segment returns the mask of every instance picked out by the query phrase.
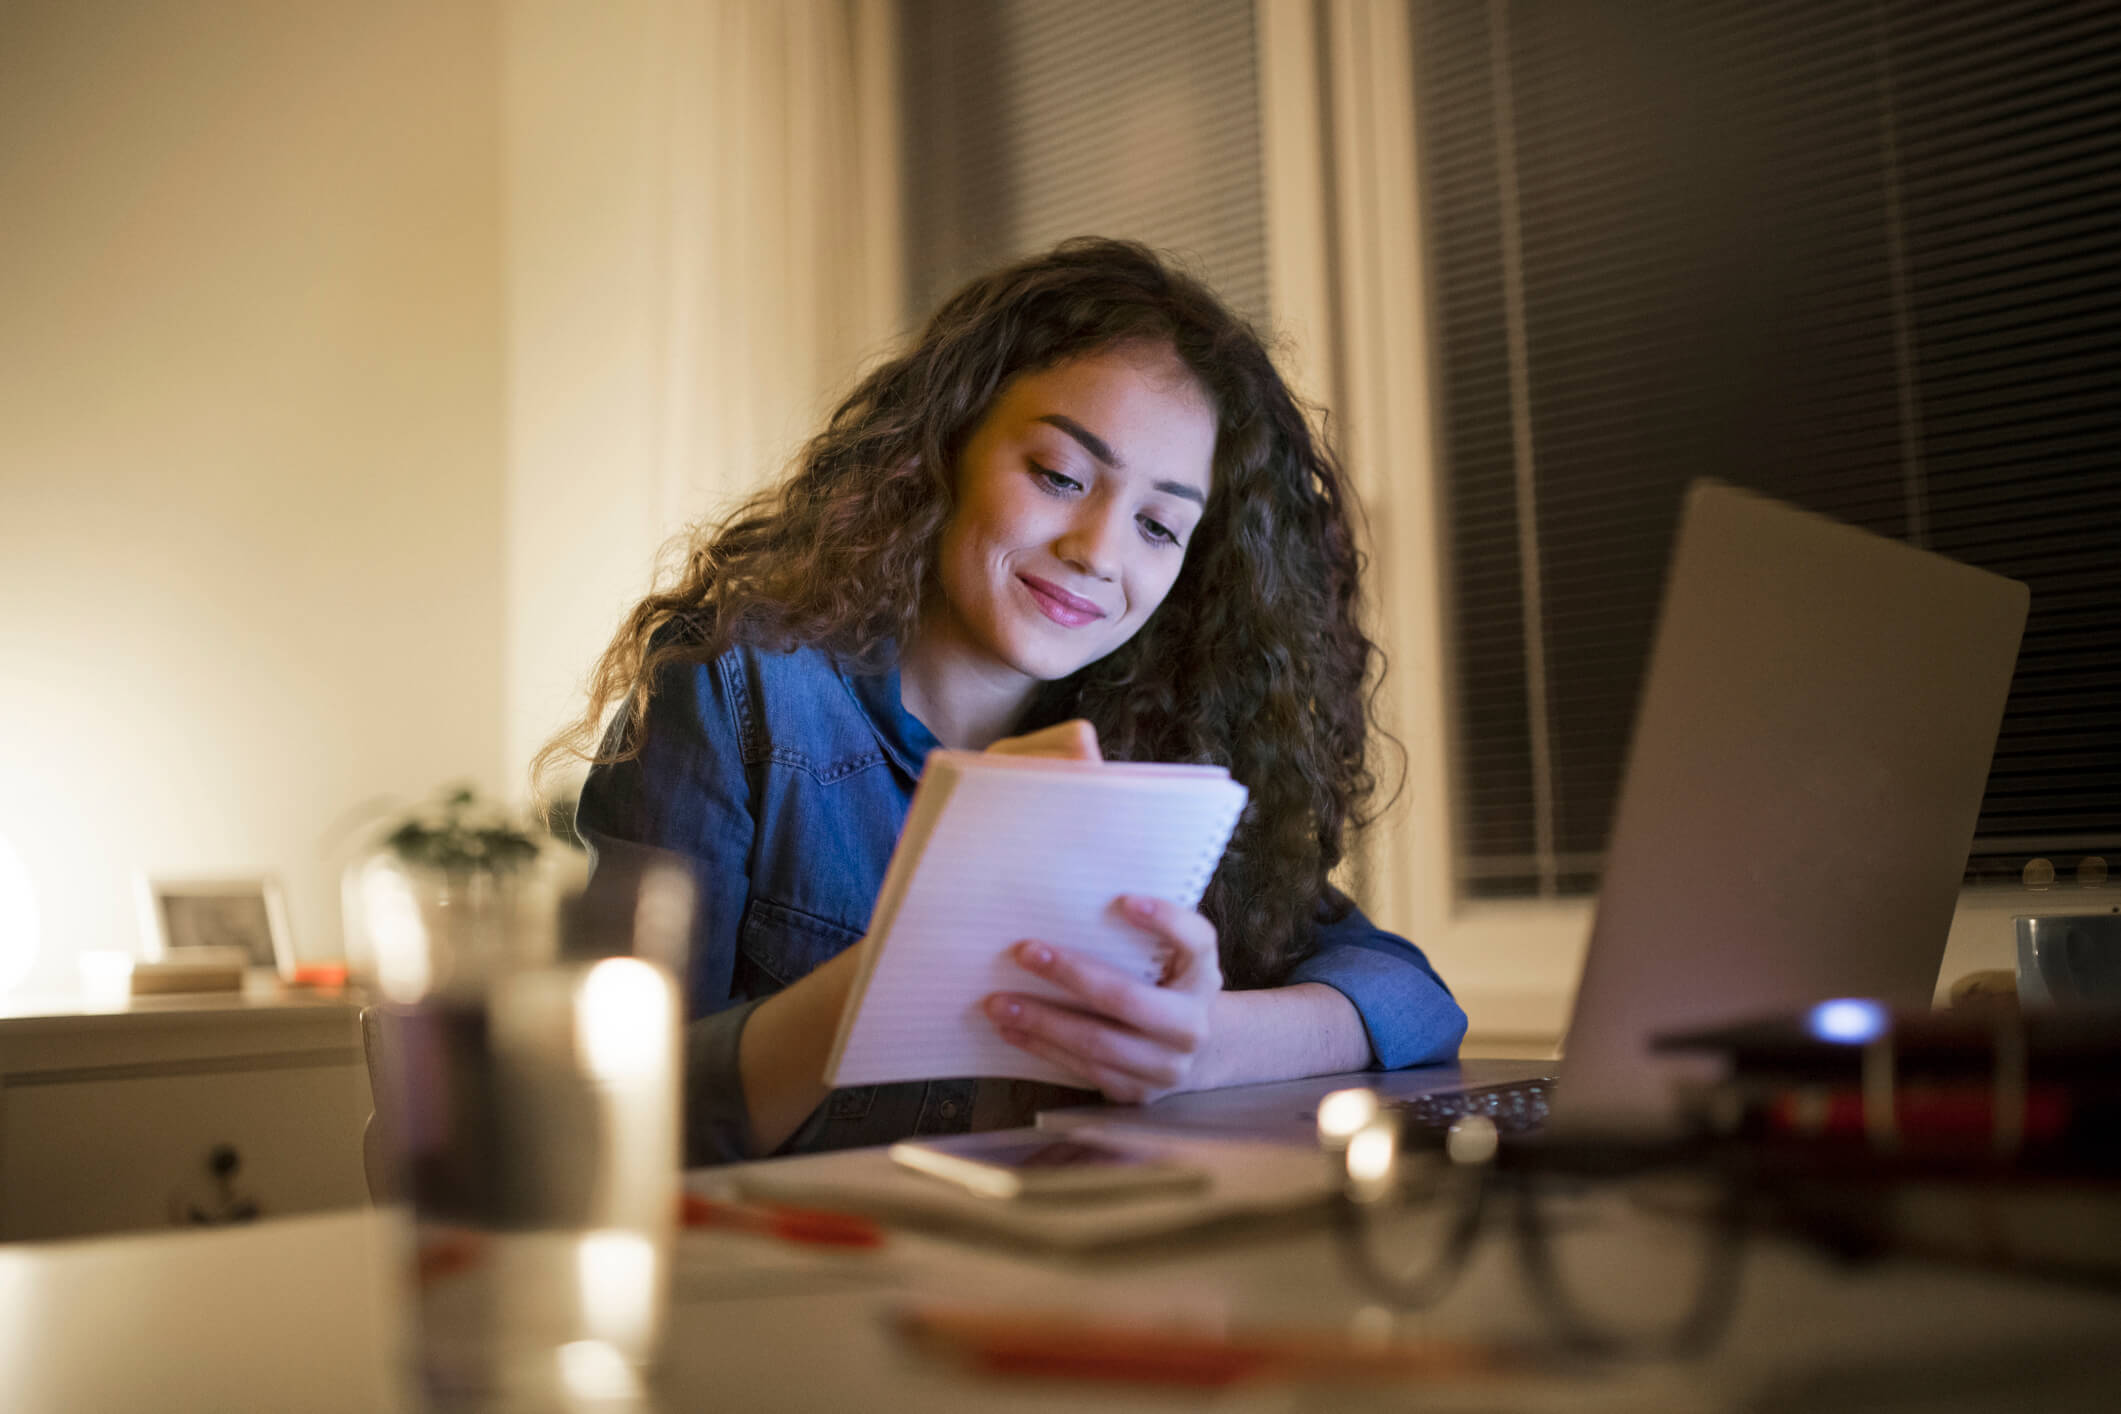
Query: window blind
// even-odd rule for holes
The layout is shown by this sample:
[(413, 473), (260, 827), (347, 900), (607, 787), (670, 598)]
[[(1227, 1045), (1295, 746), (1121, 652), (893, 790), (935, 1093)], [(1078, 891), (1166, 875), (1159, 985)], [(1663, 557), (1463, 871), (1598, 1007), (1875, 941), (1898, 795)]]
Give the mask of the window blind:
[(1267, 328), (1267, 268), (1252, 0), (1067, 0), (902, 0), (900, 49), (905, 113), (907, 242), (911, 307), (924, 315), (966, 279), (1074, 235), (1134, 238), (1178, 256), (1237, 309)]
[(1429, 231), (1454, 661), (1460, 888), (1474, 896), (1586, 893), (1595, 888), (1683, 485), (1711, 474), (2028, 582), (2032, 611), (1968, 867), (1974, 880), (2013, 878), (2037, 857), (2066, 875), (2121, 851), (2121, 361), (2121, 6), (1918, 0), (1852, 5), (1805, 0), (1633, 0), (1622, 6), (1547, 0), (1414, 0), (1419, 157)]

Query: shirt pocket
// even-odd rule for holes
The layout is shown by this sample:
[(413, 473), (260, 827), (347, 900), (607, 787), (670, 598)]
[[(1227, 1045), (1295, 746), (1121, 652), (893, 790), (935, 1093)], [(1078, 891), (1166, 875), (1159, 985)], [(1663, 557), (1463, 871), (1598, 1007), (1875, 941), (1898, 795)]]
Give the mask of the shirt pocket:
[(740, 932), (739, 947), (745, 959), (777, 989), (792, 984), (859, 941), (860, 931), (763, 899), (754, 899), (746, 913)]

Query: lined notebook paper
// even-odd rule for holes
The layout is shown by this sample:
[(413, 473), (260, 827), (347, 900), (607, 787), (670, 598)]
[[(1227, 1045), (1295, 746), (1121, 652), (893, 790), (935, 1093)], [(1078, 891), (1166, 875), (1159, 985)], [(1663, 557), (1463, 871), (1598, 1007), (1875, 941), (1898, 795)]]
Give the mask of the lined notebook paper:
[(1007, 951), (1018, 940), (1037, 939), (1083, 951), (1153, 981), (1163, 974), (1162, 943), (1117, 914), (1116, 897), (1134, 893), (1197, 905), (1248, 797), (1219, 767), (1081, 762), (937, 750), (929, 756), (872, 916), (869, 952), (843, 1014), (824, 1078), (832, 1087), (947, 1077), (989, 1076), (1079, 1084), (1080, 1079), (1000, 1039), (980, 1002), (999, 990), (1066, 999), (1065, 993), (1014, 963)]

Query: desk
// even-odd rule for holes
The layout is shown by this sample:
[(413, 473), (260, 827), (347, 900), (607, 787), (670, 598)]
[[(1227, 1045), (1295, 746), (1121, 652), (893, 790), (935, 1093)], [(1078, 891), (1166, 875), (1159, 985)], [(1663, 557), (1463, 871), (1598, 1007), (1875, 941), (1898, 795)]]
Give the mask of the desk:
[[(897, 1302), (919, 1298), (1218, 1323), (1362, 1323), (1410, 1336), (1536, 1340), (1542, 1333), (1504, 1243), (1483, 1247), (1453, 1295), (1431, 1313), (1401, 1318), (1366, 1310), (1322, 1226), (1302, 1223), (1225, 1240), (1171, 1244), (1097, 1261), (1043, 1259), (905, 1232), (878, 1253), (836, 1256), (741, 1234), (691, 1233), (681, 1238), (675, 1306), (659, 1406), (665, 1410), (1032, 1411), (1503, 1409), (1821, 1411), (2110, 1410), (2121, 1397), (2121, 1378), (2105, 1351), (2121, 1328), (2121, 1298), (1904, 1260), (1849, 1270), (1810, 1250), (1767, 1238), (1752, 1243), (1735, 1321), (1719, 1348), (1698, 1364), (1634, 1367), (1566, 1381), (1437, 1389), (1267, 1386), (1202, 1395), (1126, 1385), (980, 1380), (902, 1349), (880, 1319)], [(399, 1246), (390, 1214), (354, 1213), (290, 1219), (249, 1230), (111, 1238), (0, 1249), (0, 1360), (12, 1409), (389, 1409), (395, 1310), (387, 1277)], [(1634, 1204), (1601, 1213), (1608, 1249), (1597, 1279), (1620, 1305), (1666, 1300), (1693, 1252), (1688, 1234)]]

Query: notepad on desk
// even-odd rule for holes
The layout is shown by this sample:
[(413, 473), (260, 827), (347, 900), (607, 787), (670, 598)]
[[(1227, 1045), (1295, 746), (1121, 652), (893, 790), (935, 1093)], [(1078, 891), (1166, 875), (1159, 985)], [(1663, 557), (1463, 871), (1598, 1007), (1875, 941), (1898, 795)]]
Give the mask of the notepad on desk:
[(1008, 951), (1018, 940), (1035, 939), (1070, 948), (1155, 981), (1165, 970), (1164, 943), (1118, 914), (1116, 899), (1129, 893), (1197, 905), (1245, 804), (1248, 792), (1220, 767), (1096, 762), (940, 750), (930, 754), (872, 915), (868, 950), (840, 1022), (824, 1079), (834, 1087), (960, 1076), (1000, 1077), (1073, 1084), (1077, 1077), (1002, 1040), (980, 1004), (999, 990), (1067, 999), (1065, 992), (1015, 964)]

